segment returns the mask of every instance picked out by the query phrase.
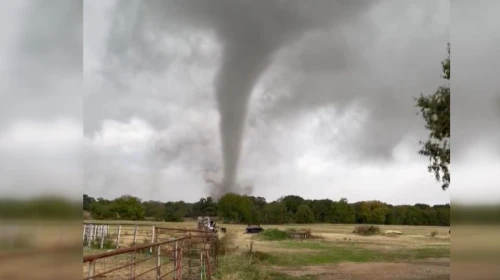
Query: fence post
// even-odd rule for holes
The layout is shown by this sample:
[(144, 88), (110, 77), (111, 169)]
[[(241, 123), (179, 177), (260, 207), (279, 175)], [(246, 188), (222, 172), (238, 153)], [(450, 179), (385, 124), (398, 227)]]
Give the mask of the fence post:
[(157, 265), (156, 263), (157, 271), (157, 278), (158, 280), (161, 279), (161, 245), (158, 245), (157, 248)]
[(91, 236), (91, 241), (95, 241), (94, 240), (97, 234), (97, 225), (94, 224), (92, 228), (93, 228), (92, 237)]
[(133, 244), (134, 247), (136, 244), (137, 230), (137, 226), (138, 228), (137, 223), (134, 228)]
[(105, 236), (104, 226), (103, 225), (101, 232), (100, 249), (103, 249), (104, 242)]
[(121, 223), (118, 228), (118, 232), (116, 244), (116, 249), (119, 249), (120, 239), (121, 231), (122, 227)]
[(87, 280), (93, 280), (93, 276), (95, 275), (95, 261), (90, 261), (89, 264), (89, 273), (88, 275), (89, 279)]
[(131, 260), (130, 264), (131, 264), (129, 268), (129, 272), (130, 278), (128, 279), (135, 279), (135, 271), (136, 263), (135, 265), (136, 259), (136, 252), (135, 249), (132, 253)]
[[(83, 224), (83, 240), (85, 240), (86, 226), (86, 224)], [(39, 237), (38, 233), (37, 236), (38, 237)], [(38, 227), (37, 232), (39, 229)]]
[(177, 241), (175, 241), (174, 246), (174, 279), (177, 279), (177, 276), (178, 262), (179, 264), (178, 259), (178, 248)]
[[(152, 228), (152, 238), (151, 242), (152, 244), (155, 243), (155, 234), (156, 230), (155, 229), (155, 225), (153, 225)], [(154, 252), (153, 251), (153, 245), (150, 249), (150, 253)]]
[(203, 250), (200, 254), (200, 278), (203, 279), (205, 278), (206, 280), (206, 275), (204, 267)]

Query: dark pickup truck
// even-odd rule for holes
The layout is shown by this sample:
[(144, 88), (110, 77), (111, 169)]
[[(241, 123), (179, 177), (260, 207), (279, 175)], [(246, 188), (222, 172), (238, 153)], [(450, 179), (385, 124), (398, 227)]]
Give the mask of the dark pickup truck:
[(246, 229), (246, 233), (255, 234), (253, 233), (258, 233), (264, 230), (259, 226), (261, 225), (248, 225)]

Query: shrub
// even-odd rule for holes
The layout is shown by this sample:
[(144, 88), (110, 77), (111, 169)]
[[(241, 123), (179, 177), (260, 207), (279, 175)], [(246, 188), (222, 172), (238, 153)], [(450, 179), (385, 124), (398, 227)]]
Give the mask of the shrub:
[(233, 252), (237, 249), (238, 249), (235, 245), (236, 235), (234, 232), (228, 231), (219, 239), (218, 244), (218, 254), (220, 255), (224, 255), (229, 254)]
[(258, 234), (259, 237), (264, 240), (271, 241), (276, 241), (289, 239), (293, 238), (291, 234), (292, 230), (284, 231), (277, 229), (272, 228), (274, 229), (267, 229)]
[(363, 226), (356, 226), (353, 232), (354, 233), (360, 235), (365, 235), (363, 236), (370, 235), (375, 235), (380, 233), (380, 229), (379, 226), (371, 225), (370, 226), (366, 225), (361, 225)]
[[(114, 241), (110, 240), (105, 238), (103, 244), (103, 249), (116, 249), (116, 245)], [(98, 237), (96, 238), (90, 242), (90, 247), (94, 249), (100, 249), (101, 247), (101, 237)]]

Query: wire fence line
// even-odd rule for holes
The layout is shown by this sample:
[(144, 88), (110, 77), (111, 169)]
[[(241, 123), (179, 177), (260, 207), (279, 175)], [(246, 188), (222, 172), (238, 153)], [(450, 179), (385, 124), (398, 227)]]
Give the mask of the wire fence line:
[[(89, 279), (144, 279), (210, 279), (216, 273), (218, 249), (218, 236), (203, 231), (182, 229), (166, 228), (151, 226), (129, 226), (131, 234), (121, 233), (123, 226), (117, 225), (101, 225), (94, 227), (86, 225), (88, 229), (84, 229), (84, 243), (86, 240), (90, 247), (98, 247), (92, 253), (84, 255), (83, 264), (84, 280)], [(99, 249), (105, 249), (106, 237), (110, 240), (115, 240), (113, 248), (106, 251)], [(137, 243), (139, 236), (147, 236), (143, 244)], [(128, 245), (122, 240), (128, 237), (133, 241)]]

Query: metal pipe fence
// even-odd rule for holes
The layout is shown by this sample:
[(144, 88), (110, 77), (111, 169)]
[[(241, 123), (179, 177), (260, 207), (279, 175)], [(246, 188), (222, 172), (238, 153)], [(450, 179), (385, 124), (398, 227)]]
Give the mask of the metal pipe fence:
[[(136, 245), (126, 248), (122, 248), (84, 256), (83, 261), (84, 266), (83, 268), (84, 280), (92, 280), (104, 278), (109, 279), (173, 279), (177, 280), (200, 279), (209, 279), (216, 273), (217, 259), (217, 251), (218, 239), (216, 235), (210, 234), (200, 231), (188, 231), (188, 236), (181, 230), (184, 235), (167, 240), (158, 241), (148, 244)], [(158, 229), (153, 230), (155, 237), (157, 232), (165, 235), (166, 228)], [(170, 229), (173, 235), (178, 234), (179, 229)]]
[(101, 224), (83, 223), (83, 240), (84, 252), (88, 254), (97, 253), (105, 250), (126, 248), (144, 244), (151, 244), (157, 242), (155, 235), (156, 232), (155, 225), (111, 224)]

